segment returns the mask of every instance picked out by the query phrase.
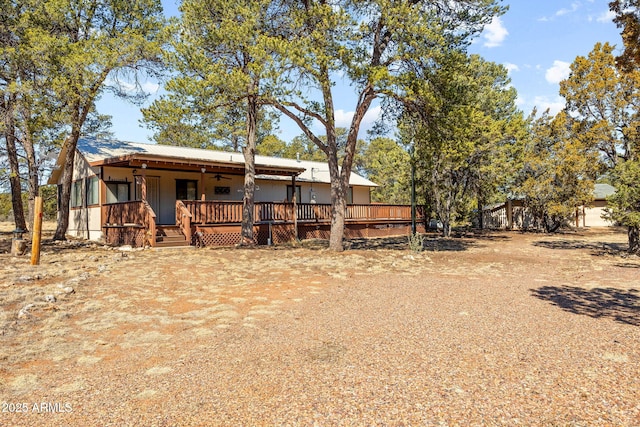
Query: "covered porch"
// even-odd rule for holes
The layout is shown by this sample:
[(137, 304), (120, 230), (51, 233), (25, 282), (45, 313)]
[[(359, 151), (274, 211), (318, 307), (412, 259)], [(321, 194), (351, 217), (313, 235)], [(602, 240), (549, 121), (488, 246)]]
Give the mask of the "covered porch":
[[(183, 237), (184, 245), (229, 246), (237, 244), (240, 240), (243, 202), (233, 201), (193, 200), (177, 200), (175, 226), (157, 225), (154, 211), (145, 200), (107, 204), (102, 207), (105, 220), (104, 231), (105, 240), (110, 244), (128, 244), (139, 247), (148, 245), (152, 247), (163, 246), (168, 230)], [(297, 239), (328, 238), (331, 218), (331, 204), (283, 202), (256, 202), (254, 208), (254, 228), (255, 243), (261, 245), (285, 243)], [(352, 204), (347, 206), (345, 232), (346, 238), (367, 237), (377, 237), (410, 234), (412, 218), (411, 205), (373, 204)], [(423, 232), (424, 213), (419, 206), (416, 210), (416, 223)]]

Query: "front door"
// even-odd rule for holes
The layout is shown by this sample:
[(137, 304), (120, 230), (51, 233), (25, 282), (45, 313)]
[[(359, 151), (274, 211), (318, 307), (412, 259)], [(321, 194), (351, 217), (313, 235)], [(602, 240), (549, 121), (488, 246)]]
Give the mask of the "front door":
[[(160, 210), (160, 176), (145, 176), (146, 188), (146, 199), (156, 215), (156, 221), (159, 225), (163, 223), (161, 219), (162, 214)], [(135, 200), (142, 200), (142, 177), (136, 175)]]
[(146, 177), (147, 193), (147, 201), (153, 210), (156, 216), (158, 222), (161, 214), (160, 209), (160, 178), (156, 176), (150, 176)]

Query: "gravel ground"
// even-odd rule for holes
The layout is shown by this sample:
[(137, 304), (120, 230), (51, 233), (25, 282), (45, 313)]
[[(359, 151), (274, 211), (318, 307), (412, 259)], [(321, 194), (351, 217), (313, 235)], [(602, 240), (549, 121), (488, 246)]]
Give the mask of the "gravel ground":
[(498, 233), (443, 240), (428, 238), (425, 252), (410, 253), (404, 239), (356, 242), (344, 254), (333, 254), (312, 243), (298, 248), (243, 250), (226, 249), (121, 251), (74, 243), (45, 246), (40, 267), (27, 266), (28, 260), (0, 255), (3, 268), (0, 278), (0, 361), (0, 426), (96, 425), (107, 426), (267, 425), (412, 426), (639, 426), (640, 418), (640, 258), (623, 256), (625, 234), (592, 231), (559, 235)]

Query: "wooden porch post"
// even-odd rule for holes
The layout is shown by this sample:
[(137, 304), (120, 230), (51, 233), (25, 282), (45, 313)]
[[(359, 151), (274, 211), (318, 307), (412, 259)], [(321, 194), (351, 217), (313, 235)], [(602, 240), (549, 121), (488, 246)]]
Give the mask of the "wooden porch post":
[(146, 163), (142, 163), (141, 182), (141, 198), (142, 202), (147, 200), (147, 196), (146, 175)]
[(100, 216), (100, 226), (102, 231), (104, 225), (109, 222), (106, 213), (106, 207), (105, 209), (106, 199), (107, 187), (104, 178), (104, 167), (101, 166), (99, 173), (99, 194)]
[(205, 178), (206, 168), (202, 166), (201, 171), (200, 181), (201, 195), (201, 199), (203, 202), (206, 198), (205, 185)]
[(296, 175), (292, 175), (292, 192), (293, 212), (294, 234), (296, 240), (298, 240), (298, 235), (297, 214), (297, 200), (296, 193), (297, 195), (296, 186)]

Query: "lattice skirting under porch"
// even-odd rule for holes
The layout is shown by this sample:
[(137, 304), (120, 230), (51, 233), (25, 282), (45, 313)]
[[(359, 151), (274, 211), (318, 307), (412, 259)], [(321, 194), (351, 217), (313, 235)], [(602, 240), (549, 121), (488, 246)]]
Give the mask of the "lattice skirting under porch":
[[(238, 225), (206, 226), (197, 226), (196, 230), (201, 232), (202, 243), (206, 246), (233, 246), (238, 244), (241, 239), (241, 227)], [(267, 245), (271, 235), (271, 244), (281, 244), (289, 242), (295, 239), (294, 229), (292, 224), (272, 224), (270, 232), (268, 224), (261, 224), (254, 227), (255, 243), (259, 245)], [(196, 245), (196, 237), (194, 232), (191, 244)]]
[[(347, 224), (345, 228), (345, 239), (385, 237), (410, 234), (411, 224), (403, 223), (396, 224)], [(222, 226), (198, 226), (197, 230), (202, 232), (202, 240), (205, 246), (234, 246), (240, 242), (241, 230), (240, 225), (226, 225)], [(295, 232), (292, 224), (271, 224), (271, 231), (268, 224), (261, 224), (254, 227), (255, 243), (259, 245), (267, 245), (271, 236), (271, 245), (284, 244), (295, 240)], [(330, 224), (317, 224), (299, 223), (298, 228), (298, 236), (299, 240), (314, 239), (330, 239)], [(418, 232), (424, 232), (423, 224), (418, 224)], [(196, 244), (195, 235), (192, 240), (192, 245)]]
[(116, 246), (129, 245), (133, 247), (143, 247), (146, 242), (146, 231), (144, 228), (136, 226), (120, 226), (116, 227), (104, 227), (104, 237), (107, 244)]

